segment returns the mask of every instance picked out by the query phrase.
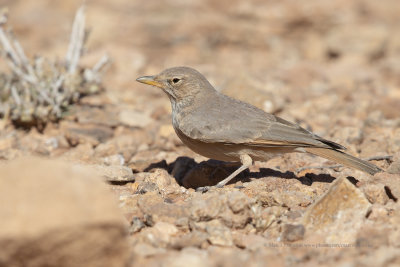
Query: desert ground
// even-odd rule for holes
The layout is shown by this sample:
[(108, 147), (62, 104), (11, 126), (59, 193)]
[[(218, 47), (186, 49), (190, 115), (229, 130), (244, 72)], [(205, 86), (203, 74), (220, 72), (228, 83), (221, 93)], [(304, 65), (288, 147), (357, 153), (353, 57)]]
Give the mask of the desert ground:
[[(163, 1), (89, 0), (85, 4), (86, 26), (90, 32), (79, 66), (92, 66), (106, 53), (110, 60), (101, 77), (101, 91), (83, 96), (66, 110), (61, 119), (49, 121), (40, 126), (20, 125), (4, 116), (0, 121), (0, 216), (4, 218), (0, 233), (0, 244), (11, 244), (0, 255), (0, 266), (78, 266), (80, 261), (64, 261), (63, 255), (80, 258), (87, 266), (400, 266), (400, 72), (400, 6), (396, 0), (258, 1), (167, 0)], [(257, 162), (225, 187), (202, 193), (195, 190), (199, 186), (214, 185), (238, 167), (205, 158), (193, 152), (180, 141), (171, 125), (171, 109), (169, 100), (162, 90), (135, 82), (139, 76), (156, 74), (172, 66), (190, 66), (202, 72), (218, 91), (252, 104), (346, 147), (348, 153), (370, 161), (386, 171), (372, 176), (350, 168), (332, 167), (335, 163), (313, 155), (294, 153), (277, 157), (267, 162)], [(7, 26), (11, 27), (29, 59), (39, 55), (52, 60), (62, 60), (67, 50), (74, 16), (82, 1), (31, 1), (1, 0), (0, 6), (9, 8)], [(72, 225), (80, 244), (72, 245), (75, 239), (63, 231)], [(4, 58), (0, 60), (0, 72), (9, 75), (11, 71)], [(36, 201), (36, 189), (40, 189), (40, 202)], [(23, 211), (13, 201), (27, 205)], [(85, 181), (78, 191), (80, 180)]]

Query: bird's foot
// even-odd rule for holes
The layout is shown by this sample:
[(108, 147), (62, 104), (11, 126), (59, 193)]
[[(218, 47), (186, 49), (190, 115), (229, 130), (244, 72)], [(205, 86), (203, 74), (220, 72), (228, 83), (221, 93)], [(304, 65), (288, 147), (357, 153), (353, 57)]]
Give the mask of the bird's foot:
[(221, 188), (225, 185), (220, 185), (218, 184), (214, 186), (208, 186), (200, 187), (196, 188), (196, 192), (199, 192), (204, 193), (210, 191), (211, 191), (211, 189)]
[(204, 193), (210, 190), (211, 186), (203, 186), (205, 187), (200, 187), (196, 188), (196, 192), (199, 192)]

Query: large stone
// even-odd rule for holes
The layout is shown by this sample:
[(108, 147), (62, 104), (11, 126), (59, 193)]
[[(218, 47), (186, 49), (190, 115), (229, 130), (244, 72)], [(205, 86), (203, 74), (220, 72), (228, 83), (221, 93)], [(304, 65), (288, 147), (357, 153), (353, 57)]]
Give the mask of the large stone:
[(114, 198), (100, 178), (89, 169), (82, 166), (78, 166), (58, 161), (33, 158), (25, 158), (0, 165), (0, 226), (0, 266), (125, 266), (129, 258), (126, 223), (117, 206)]
[(324, 195), (312, 205), (308, 209), (304, 217), (304, 224), (306, 228), (312, 230), (309, 232), (319, 231), (325, 234), (326, 242), (338, 242), (342, 243), (346, 242), (350, 243), (355, 242), (357, 231), (362, 225), (368, 210), (371, 205), (366, 198), (363, 193), (345, 178), (340, 178), (335, 181)]

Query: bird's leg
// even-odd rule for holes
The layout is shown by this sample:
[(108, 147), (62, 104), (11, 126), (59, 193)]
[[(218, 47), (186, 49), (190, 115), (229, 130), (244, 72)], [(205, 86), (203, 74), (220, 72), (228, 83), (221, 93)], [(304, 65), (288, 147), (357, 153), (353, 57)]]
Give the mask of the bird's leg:
[(227, 184), (230, 181), (237, 176), (237, 175), (251, 166), (253, 162), (251, 157), (250, 156), (246, 154), (242, 154), (240, 157), (240, 158), (242, 165), (241, 167), (240, 167), (230, 175), (226, 178), (218, 183), (216, 186), (216, 187), (220, 188)]
[[(237, 176), (237, 175), (251, 166), (253, 162), (251, 157), (250, 156), (246, 154), (242, 154), (240, 157), (240, 160), (242, 164), (240, 167), (226, 178), (218, 183), (215, 187), (220, 188), (227, 184), (230, 181)], [(200, 187), (195, 190), (197, 191), (204, 192), (208, 191), (211, 187), (207, 186), (203, 187)]]

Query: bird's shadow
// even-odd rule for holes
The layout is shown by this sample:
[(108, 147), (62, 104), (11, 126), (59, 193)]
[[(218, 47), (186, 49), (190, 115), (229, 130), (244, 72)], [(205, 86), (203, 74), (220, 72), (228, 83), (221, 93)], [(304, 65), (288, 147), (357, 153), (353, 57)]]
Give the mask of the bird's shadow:
[[(196, 188), (202, 186), (210, 186), (214, 185), (225, 178), (240, 166), (240, 164), (235, 164), (213, 160), (209, 160), (198, 163), (195, 162), (193, 158), (187, 157), (178, 157), (175, 161), (169, 164), (164, 160), (158, 162), (152, 163), (144, 169), (145, 172), (149, 172), (157, 168), (165, 169), (170, 174), (174, 177), (177, 183), (187, 188)], [(284, 172), (277, 169), (265, 168), (260, 168), (258, 172), (252, 172), (248, 170), (244, 171), (231, 181), (229, 184), (239, 182), (249, 182), (253, 179), (257, 179), (269, 177), (275, 177), (285, 179), (295, 179), (300, 181), (304, 185), (311, 186), (314, 182), (327, 183), (332, 183), (336, 178), (328, 174), (323, 174), (307, 173), (301, 177), (290, 171), (286, 171)]]
[(305, 175), (301, 176), (296, 175), (294, 172), (290, 171), (286, 171), (284, 172), (276, 169), (266, 168), (261, 168), (260, 167), (259, 172), (248, 172), (248, 175), (246, 175), (246, 181), (250, 181), (252, 179), (258, 179), (268, 177), (275, 177), (285, 179), (294, 179), (299, 180), (302, 184), (310, 186), (315, 182), (328, 183), (332, 183), (336, 178), (328, 174), (322, 174), (306, 173)]

